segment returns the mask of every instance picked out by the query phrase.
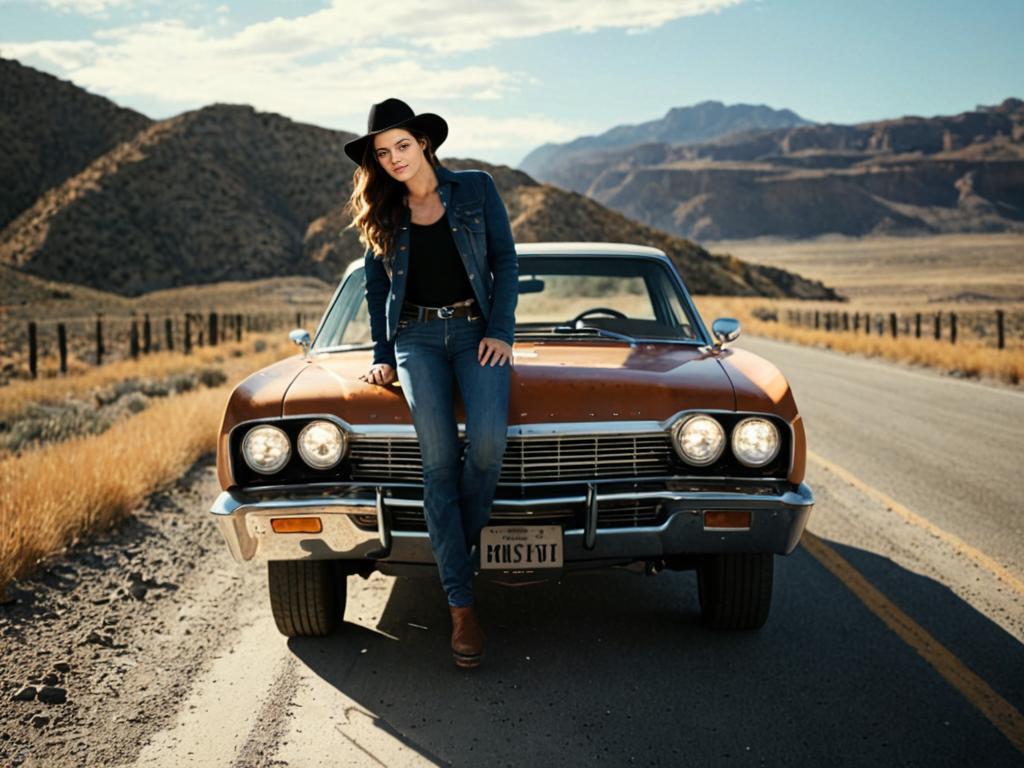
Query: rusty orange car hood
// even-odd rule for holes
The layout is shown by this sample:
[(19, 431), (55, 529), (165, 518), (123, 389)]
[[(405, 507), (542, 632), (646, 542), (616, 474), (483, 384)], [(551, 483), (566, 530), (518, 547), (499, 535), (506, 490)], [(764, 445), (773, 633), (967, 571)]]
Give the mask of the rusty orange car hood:
[[(692, 346), (641, 343), (632, 348), (622, 343), (558, 342), (516, 343), (508, 424), (528, 423), (621, 420), (662, 420), (687, 408), (770, 412), (777, 414), (793, 424), (797, 443), (797, 462), (789, 478), (798, 483), (803, 475), (804, 431), (788, 384), (775, 365), (748, 351), (727, 347), (717, 357)], [(218, 451), (226, 452), (228, 432), (234, 425), (247, 420), (318, 413), (335, 415), (351, 424), (412, 424), (408, 406), (397, 381), (383, 387), (358, 380), (372, 362), (371, 350), (319, 354), (307, 359), (294, 355), (247, 377), (233, 392), (223, 420)], [(460, 422), (466, 421), (462, 400), (455, 387), (455, 417)], [(217, 462), (223, 487), (230, 485), (225, 461)]]
[[(732, 387), (718, 361), (690, 346), (641, 344), (634, 348), (617, 344), (554, 343), (516, 344), (508, 423), (663, 419), (687, 407), (734, 409), (735, 401)], [(386, 386), (370, 385), (357, 379), (371, 364), (370, 352), (352, 352), (318, 355), (306, 363), (287, 391), (283, 403), (283, 416), (314, 412), (334, 414), (352, 423), (411, 423), (408, 407), (398, 381)], [(457, 420), (465, 422), (462, 400), (456, 387), (455, 407)]]

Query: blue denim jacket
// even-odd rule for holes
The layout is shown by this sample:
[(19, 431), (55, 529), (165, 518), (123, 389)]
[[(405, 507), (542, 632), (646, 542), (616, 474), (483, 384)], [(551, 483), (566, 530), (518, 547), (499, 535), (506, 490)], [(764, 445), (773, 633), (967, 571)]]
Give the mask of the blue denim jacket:
[[(487, 324), (485, 336), (501, 340), (511, 345), (514, 339), (515, 313), (518, 297), (518, 262), (507, 211), (490, 174), (482, 170), (452, 171), (437, 165), (434, 169), (438, 181), (438, 192), (457, 247), (479, 306)], [(393, 259), (389, 265), (374, 256), (371, 248), (367, 247), (364, 257), (366, 284), (365, 292), (370, 318), (371, 336), (374, 343), (373, 363), (387, 363), (395, 367), (394, 339), (404, 298), (409, 254), (411, 213), (406, 207), (403, 221), (393, 244)]]

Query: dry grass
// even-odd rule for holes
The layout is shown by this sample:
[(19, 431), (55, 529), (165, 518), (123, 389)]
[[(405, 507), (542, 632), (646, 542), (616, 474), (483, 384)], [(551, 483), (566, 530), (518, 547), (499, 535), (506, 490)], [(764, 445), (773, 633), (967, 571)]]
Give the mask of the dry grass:
[[(811, 346), (820, 346), (838, 351), (923, 365), (949, 372), (957, 371), (967, 376), (990, 377), (1012, 384), (1020, 384), (1024, 379), (1024, 343), (1020, 337), (1008, 337), (1006, 350), (999, 350), (988, 342), (974, 338), (963, 338), (954, 345), (945, 339), (880, 336), (873, 331), (871, 335), (840, 331), (830, 332), (758, 319), (757, 310), (774, 310), (782, 322), (789, 308), (809, 309), (799, 302), (712, 296), (695, 296), (694, 301), (709, 328), (715, 318), (725, 316), (740, 319), (744, 334), (760, 336)], [(833, 304), (808, 307), (853, 312), (857, 307)]]
[[(766, 239), (704, 243), (715, 252), (727, 252), (754, 263), (775, 266), (824, 282), (851, 300), (843, 303), (806, 302), (711, 296), (694, 297), (708, 326), (719, 315), (739, 318), (745, 333), (887, 359), (921, 364), (945, 371), (994, 378), (1017, 385), (1024, 379), (1024, 236), (1017, 234), (965, 234), (918, 237), (883, 237), (855, 238), (832, 236), (796, 241)], [(788, 324), (788, 310), (870, 314), (876, 317), (893, 312), (905, 317), (922, 313), (922, 339), (905, 336), (901, 320), (898, 339), (879, 335), (873, 326), (870, 334), (845, 331), (830, 332)], [(1006, 311), (1006, 349), (998, 350), (994, 342), (996, 308)], [(951, 311), (958, 315), (958, 341), (954, 346), (948, 339), (948, 316)], [(943, 314), (942, 340), (934, 341), (932, 324), (935, 313)], [(776, 313), (780, 322), (766, 322), (760, 309)]]
[[(33, 566), (40, 558), (55, 554), (87, 535), (108, 528), (140, 504), (147, 495), (175, 481), (197, 459), (215, 448), (220, 423), (231, 385), (181, 394), (158, 402), (137, 415), (117, 423), (100, 435), (76, 438), (0, 460), (0, 541), (0, 588)], [(290, 349), (280, 344), (263, 352), (232, 359), (232, 383), (242, 375), (283, 357)]]

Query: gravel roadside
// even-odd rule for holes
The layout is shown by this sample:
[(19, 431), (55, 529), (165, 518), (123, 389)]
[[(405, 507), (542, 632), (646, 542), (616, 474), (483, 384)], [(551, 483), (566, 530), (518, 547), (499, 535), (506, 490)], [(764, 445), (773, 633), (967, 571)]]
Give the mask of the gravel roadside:
[(200, 671), (224, 648), (229, 648), (239, 631), (236, 616), (244, 600), (267, 588), (263, 570), (236, 567), (206, 509), (219, 490), (212, 455), (199, 460), (171, 489), (151, 495), (144, 505), (115, 528), (41, 563), (31, 575), (12, 584), (0, 611), (0, 763), (5, 766), (112, 766), (132, 763), (150, 735), (169, 724)]

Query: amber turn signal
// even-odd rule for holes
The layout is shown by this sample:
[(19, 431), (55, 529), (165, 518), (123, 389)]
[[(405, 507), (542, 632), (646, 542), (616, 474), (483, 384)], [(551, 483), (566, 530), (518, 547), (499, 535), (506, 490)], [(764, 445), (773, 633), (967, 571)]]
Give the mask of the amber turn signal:
[(744, 511), (726, 510), (709, 510), (704, 512), (704, 528), (711, 528), (718, 529), (722, 528), (733, 529), (750, 529), (751, 514), (749, 510)]
[(276, 533), (318, 533), (322, 531), (322, 524), (320, 518), (304, 516), (302, 517), (272, 518), (271, 522), (272, 529)]

